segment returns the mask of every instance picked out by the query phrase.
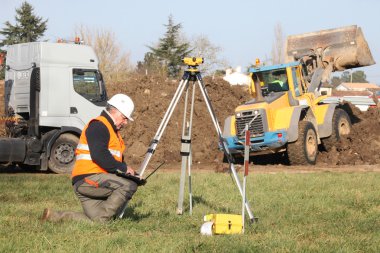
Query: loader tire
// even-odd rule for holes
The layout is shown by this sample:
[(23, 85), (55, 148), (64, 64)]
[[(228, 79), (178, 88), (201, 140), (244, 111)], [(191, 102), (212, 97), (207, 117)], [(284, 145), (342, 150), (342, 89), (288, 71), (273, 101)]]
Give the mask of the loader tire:
[(52, 147), (48, 163), (48, 166), (50, 170), (58, 174), (70, 174), (73, 168), (75, 161), (75, 150), (78, 143), (79, 139), (78, 137), (72, 134), (68, 133), (63, 133), (65, 134), (60, 135), (55, 142)]
[(300, 121), (298, 128), (298, 137), (297, 141), (292, 143), (288, 143), (287, 148), (287, 154), (290, 165), (304, 165), (309, 164), (314, 165), (316, 162), (318, 151), (318, 143), (316, 131), (312, 123), (308, 121)]
[(340, 140), (342, 136), (350, 134), (352, 125), (351, 122), (350, 118), (346, 111), (342, 110), (344, 109), (336, 108), (338, 109), (335, 109), (332, 121), (332, 133), (329, 137), (322, 139), (323, 146), (326, 151), (330, 151), (332, 148), (336, 143), (336, 142)]

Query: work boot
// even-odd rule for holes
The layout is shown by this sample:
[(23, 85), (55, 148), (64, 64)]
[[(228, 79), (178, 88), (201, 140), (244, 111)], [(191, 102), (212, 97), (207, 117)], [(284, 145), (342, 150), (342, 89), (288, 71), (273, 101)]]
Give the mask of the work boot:
[(62, 220), (63, 216), (60, 212), (53, 211), (53, 210), (49, 208), (45, 208), (42, 215), (40, 219), (43, 222), (49, 221), (53, 222), (57, 222)]
[(63, 211), (53, 211), (53, 210), (49, 208), (45, 208), (42, 215), (40, 219), (42, 222), (51, 221), (49, 222), (54, 222), (70, 220), (79, 221), (90, 221), (88, 217), (82, 213), (81, 212)]
[(41, 217), (40, 220), (43, 222), (49, 221), (52, 215), (53, 211), (53, 210), (49, 208), (45, 208)]

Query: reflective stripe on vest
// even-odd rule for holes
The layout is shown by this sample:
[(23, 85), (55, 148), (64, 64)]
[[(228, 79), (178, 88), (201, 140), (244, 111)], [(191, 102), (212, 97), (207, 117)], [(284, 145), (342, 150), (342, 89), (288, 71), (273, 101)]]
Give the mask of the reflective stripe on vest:
[[(78, 144), (77, 146), (77, 150), (82, 150), (89, 151), (89, 146), (85, 144)], [(114, 156), (116, 156), (120, 158), (121, 156), (121, 152), (117, 150), (109, 149), (108, 149), (110, 153)], [(81, 155), (77, 155), (76, 160), (82, 160), (80, 159), (88, 160), (92, 160), (90, 155), (83, 156)], [(82, 158), (83, 157), (85, 158)]]
[(79, 160), (90, 160), (92, 161), (91, 155), (89, 154), (80, 154), (76, 156), (76, 160), (78, 161)]

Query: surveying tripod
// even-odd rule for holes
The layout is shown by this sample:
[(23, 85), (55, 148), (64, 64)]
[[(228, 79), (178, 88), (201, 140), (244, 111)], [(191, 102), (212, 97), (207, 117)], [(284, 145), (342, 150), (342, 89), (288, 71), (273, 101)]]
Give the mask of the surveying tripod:
[[(186, 169), (188, 169), (190, 206), (190, 214), (192, 211), (191, 173), (192, 156), (191, 153), (191, 132), (192, 126), (196, 81), (198, 84), (201, 92), (203, 96), (208, 110), (218, 135), (219, 142), (229, 163), (229, 167), (232, 173), (233, 177), (241, 195), (243, 196), (243, 190), (240, 181), (233, 163), (233, 159), (222, 136), (221, 128), (220, 127), (200, 73), (197, 67), (203, 63), (203, 58), (194, 58), (184, 58), (183, 62), (188, 66), (184, 73), (182, 78), (171, 102), (147, 151), (144, 159), (137, 173), (142, 178), (149, 162), (159, 142), (184, 90), (186, 91), (184, 110), (183, 125), (181, 143), (181, 152), (182, 160), (181, 169), (180, 188), (178, 202), (177, 213), (182, 215), (183, 209), (183, 198), (185, 185)], [(192, 95), (191, 99), (190, 112), (188, 112), (188, 105), (189, 81), (192, 81)], [(252, 223), (255, 219), (246, 200), (245, 207)], [(187, 119), (188, 115), (190, 117), (189, 122)], [(119, 216), (122, 217), (124, 212)]]

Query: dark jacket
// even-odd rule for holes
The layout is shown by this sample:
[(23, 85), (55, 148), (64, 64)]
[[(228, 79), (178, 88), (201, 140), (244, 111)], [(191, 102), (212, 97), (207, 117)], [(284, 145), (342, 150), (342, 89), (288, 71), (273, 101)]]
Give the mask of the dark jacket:
[[(126, 163), (117, 161), (108, 150), (108, 144), (110, 139), (110, 135), (108, 130), (106, 126), (100, 121), (94, 120), (89, 125), (85, 133), (87, 140), (92, 160), (102, 168), (110, 173), (114, 173), (118, 170), (123, 172), (127, 172), (127, 167)], [(117, 130), (111, 117), (104, 111), (100, 114), (108, 120), (113, 127), (114, 131), (117, 132)], [(73, 185), (74, 183), (92, 174), (84, 174), (73, 177)]]

